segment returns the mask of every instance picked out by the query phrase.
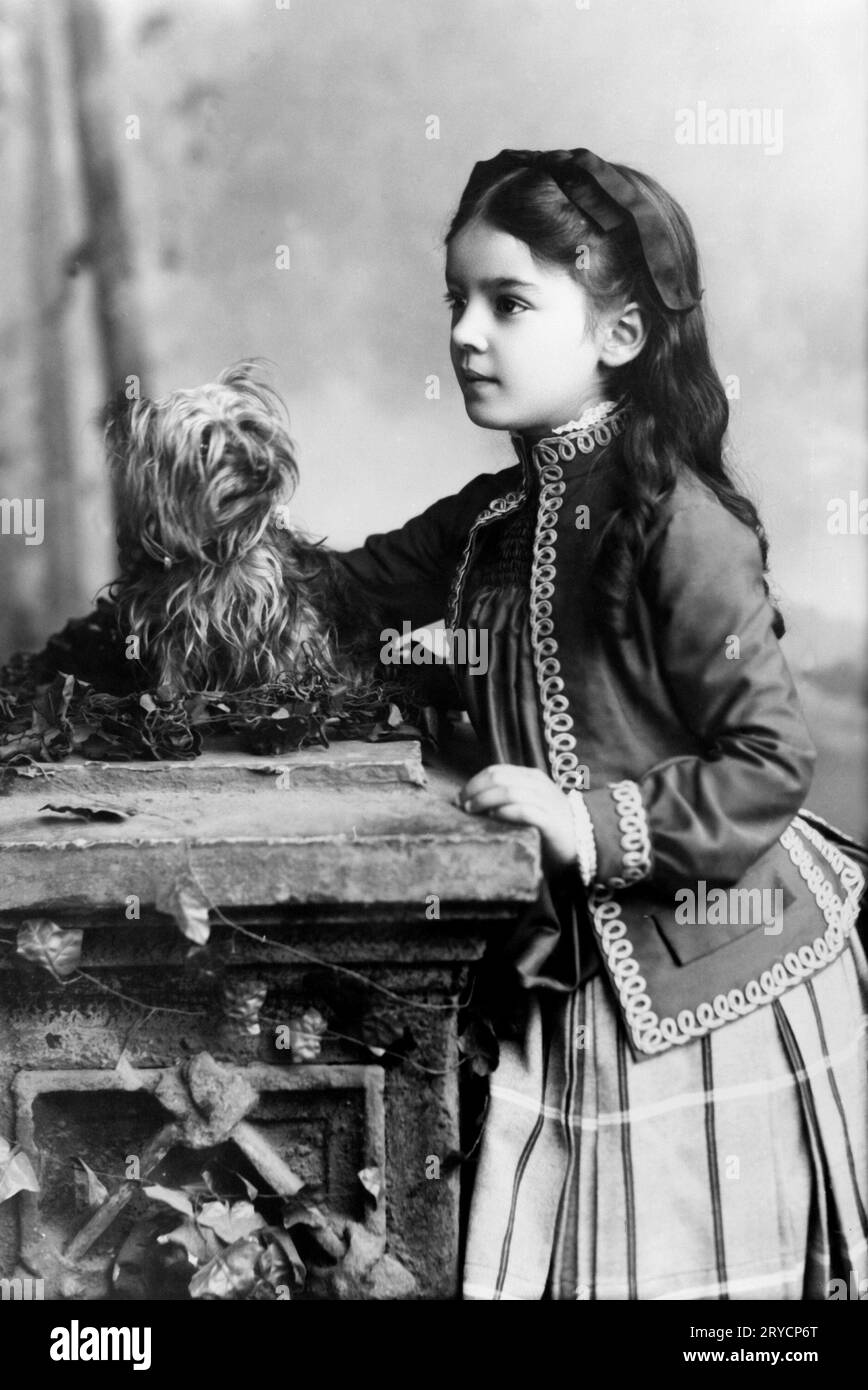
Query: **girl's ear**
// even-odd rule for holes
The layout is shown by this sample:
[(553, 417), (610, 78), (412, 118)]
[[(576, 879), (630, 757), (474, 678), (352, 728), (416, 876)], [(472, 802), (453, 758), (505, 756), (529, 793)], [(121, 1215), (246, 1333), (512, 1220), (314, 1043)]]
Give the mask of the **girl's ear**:
[(644, 313), (637, 303), (631, 302), (624, 307), (617, 316), (610, 319), (603, 328), (600, 350), (600, 359), (607, 367), (614, 368), (623, 366), (635, 359), (645, 345), (648, 331)]

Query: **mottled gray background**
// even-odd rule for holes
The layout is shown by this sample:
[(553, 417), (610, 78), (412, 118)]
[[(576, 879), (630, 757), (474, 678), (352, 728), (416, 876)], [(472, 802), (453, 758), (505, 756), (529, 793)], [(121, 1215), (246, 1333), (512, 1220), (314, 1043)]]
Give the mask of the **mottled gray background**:
[[(865, 496), (865, 12), (860, 0), (593, 0), (582, 10), (571, 0), (292, 0), (287, 10), (268, 0), (102, 0), (111, 50), (103, 88), (133, 234), (152, 391), (195, 384), (244, 354), (269, 356), (291, 413), (303, 469), (295, 518), (341, 547), (401, 521), (477, 473), (511, 463), (509, 440), (470, 425), (449, 368), (441, 238), (471, 164), (503, 147), (585, 146), (653, 173), (685, 204), (703, 253), (714, 349), (721, 374), (737, 378), (741, 397), (733, 402), (732, 451), (771, 533), (773, 576), (791, 628), (786, 644), (823, 757), (811, 804), (853, 826), (865, 817), (865, 539), (827, 533), (827, 503), (854, 490)], [(59, 260), (34, 264), (33, 181), (51, 146), (59, 192), (52, 216), (58, 247), (72, 246), (83, 225), (60, 0), (0, 0), (0, 172), (4, 176), (7, 300), (0, 316), (0, 495), (45, 495), (45, 546), (25, 548), (20, 537), (0, 537), (0, 575), (6, 594), (0, 649), (42, 636), (70, 613), (83, 610), (113, 568), (104, 484), (93, 415), (101, 396), (87, 267), (67, 283), (63, 311), (73, 392), (72, 485), (58, 483), (33, 443), (45, 397), (34, 396), (30, 323), (34, 277), (64, 278)], [(710, 107), (781, 109), (784, 147), (679, 145), (675, 113), (703, 101)], [(36, 121), (30, 63), (35, 42), (43, 45), (52, 79), (50, 120)], [(276, 269), (275, 248), (289, 245), (291, 269)], [(429, 375), (441, 378), (440, 400), (425, 398)], [(140, 118), (140, 139), (124, 138), (129, 115)], [(439, 120), (439, 139), (426, 139), (432, 115)]]

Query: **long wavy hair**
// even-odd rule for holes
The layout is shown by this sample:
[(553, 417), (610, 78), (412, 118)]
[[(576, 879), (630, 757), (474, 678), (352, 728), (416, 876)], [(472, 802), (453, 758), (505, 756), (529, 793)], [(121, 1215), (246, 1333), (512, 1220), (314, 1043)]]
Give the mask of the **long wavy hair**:
[[(106, 437), (118, 522), (120, 574), (109, 588), (123, 636), (137, 638), (136, 650), (153, 683), (181, 692), (243, 689), (303, 671), (313, 660), (340, 676), (352, 676), (361, 661), (365, 625), (357, 612), (346, 622), (349, 599), (330, 552), (288, 524), (288, 505), (299, 475), (284, 404), (264, 378), (259, 362), (245, 361), (228, 368), (213, 382), (155, 400), (118, 398), (105, 412)], [(338, 642), (337, 627), (351, 639)]]
[[(723, 445), (729, 418), (728, 400), (711, 358), (700, 294), (699, 260), (693, 232), (684, 210), (653, 178), (618, 163), (612, 167), (652, 203), (665, 223), (685, 282), (697, 306), (680, 312), (666, 308), (649, 274), (636, 233), (628, 224), (603, 233), (566, 198), (554, 181), (540, 168), (525, 167), (497, 176), (491, 184), (464, 194), (446, 235), (447, 244), (472, 220), (481, 220), (525, 243), (538, 262), (568, 269), (587, 294), (592, 321), (623, 304), (635, 301), (643, 311), (647, 328), (646, 344), (631, 363), (608, 372), (605, 384), (608, 395), (631, 398), (632, 406), (622, 440), (619, 504), (596, 539), (593, 578), (601, 619), (620, 633), (630, 632), (635, 595), (651, 529), (682, 468), (690, 470), (712, 490), (723, 506), (757, 534), (764, 572), (767, 568), (768, 540), (754, 504), (737, 488), (725, 461)], [(782, 636), (785, 624), (775, 608), (775, 631)], [(588, 255), (577, 258), (578, 246), (588, 247)]]

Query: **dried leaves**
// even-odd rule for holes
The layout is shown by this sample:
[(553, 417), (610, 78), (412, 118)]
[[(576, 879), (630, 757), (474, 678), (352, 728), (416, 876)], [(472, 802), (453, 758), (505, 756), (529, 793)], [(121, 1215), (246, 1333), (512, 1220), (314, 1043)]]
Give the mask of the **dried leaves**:
[(80, 1209), (93, 1211), (102, 1206), (109, 1196), (108, 1190), (96, 1174), (82, 1158), (78, 1157), (75, 1161), (78, 1166), (74, 1168), (73, 1172), (76, 1201)]
[(0, 763), (57, 762), (75, 751), (92, 760), (190, 760), (201, 752), (203, 732), (239, 734), (245, 747), (256, 753), (277, 754), (337, 739), (389, 740), (420, 737), (436, 744), (437, 714), (405, 679), (382, 680), (374, 676), (350, 686), (337, 671), (320, 666), (313, 651), (304, 670), (286, 674), (277, 681), (237, 692), (213, 691), (179, 696), (164, 688), (148, 690), (131, 688), (147, 679), (142, 664), (126, 660), (115, 607), (101, 599), (94, 614), (72, 622), (38, 655), (17, 654), (0, 672)]
[(163, 690), (119, 697), (88, 690), (83, 699), (79, 713), (81, 720), (91, 730), (76, 748), (84, 756), (94, 760), (123, 761), (131, 759), (160, 760), (191, 760), (201, 752), (201, 733), (190, 724), (184, 700)]
[[(175, 1189), (156, 1184), (143, 1187), (144, 1196), (181, 1216), (180, 1223), (156, 1233), (148, 1222), (149, 1238), (166, 1251), (173, 1250), (172, 1269), (177, 1274), (181, 1261), (187, 1268), (189, 1297), (204, 1300), (289, 1300), (305, 1287), (311, 1270), (320, 1274), (338, 1267), (350, 1246), (344, 1223), (321, 1210), (314, 1200), (316, 1194), (307, 1188), (280, 1202), (282, 1224), (269, 1224), (254, 1205), (260, 1194), (250, 1181), (238, 1173), (231, 1176), (243, 1184), (247, 1197), (235, 1200), (216, 1195), (214, 1174), (206, 1170), (202, 1182)], [(126, 1245), (116, 1260), (115, 1281), (124, 1283), (126, 1296), (142, 1298), (151, 1296), (143, 1281), (148, 1258), (137, 1248), (132, 1264)], [(382, 1180), (375, 1168), (363, 1173), (373, 1200), (377, 1202)]]
[(0, 762), (55, 761), (66, 758), (73, 749), (73, 730), (69, 712), (79, 684), (73, 676), (60, 673), (48, 684), (33, 689), (29, 671), (25, 667), (23, 697), (8, 687), (9, 671), (5, 667), (0, 684)]
[(47, 803), (37, 809), (41, 812), (47, 812), (59, 816), (67, 816), (89, 822), (123, 822), (136, 814), (136, 808), (112, 806), (104, 803), (93, 803), (59, 804)]

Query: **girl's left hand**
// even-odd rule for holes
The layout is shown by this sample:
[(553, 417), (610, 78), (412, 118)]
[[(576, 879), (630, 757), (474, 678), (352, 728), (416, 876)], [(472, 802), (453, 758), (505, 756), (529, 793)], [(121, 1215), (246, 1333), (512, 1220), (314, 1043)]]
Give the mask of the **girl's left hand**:
[(505, 821), (538, 827), (540, 832), (546, 857), (551, 868), (561, 868), (576, 862), (576, 848), (574, 824), (567, 797), (542, 770), (507, 764), (496, 764), (488, 767), (470, 779), (457, 796), (457, 804), (470, 814), (488, 814)]

